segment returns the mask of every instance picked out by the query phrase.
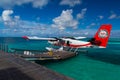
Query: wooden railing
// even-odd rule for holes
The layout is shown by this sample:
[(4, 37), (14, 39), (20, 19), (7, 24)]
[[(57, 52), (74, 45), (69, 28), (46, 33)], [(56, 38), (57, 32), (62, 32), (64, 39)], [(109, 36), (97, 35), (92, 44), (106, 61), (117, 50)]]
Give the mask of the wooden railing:
[(5, 52), (9, 52), (9, 49), (7, 44), (2, 44), (1, 42), (0, 46), (0, 50)]

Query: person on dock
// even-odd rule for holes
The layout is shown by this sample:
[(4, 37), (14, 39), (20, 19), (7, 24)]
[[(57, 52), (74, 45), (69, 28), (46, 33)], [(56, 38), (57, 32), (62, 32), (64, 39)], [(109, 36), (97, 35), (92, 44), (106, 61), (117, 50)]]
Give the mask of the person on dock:
[(53, 51), (51, 50), (47, 53), (51, 56), (53, 56)]

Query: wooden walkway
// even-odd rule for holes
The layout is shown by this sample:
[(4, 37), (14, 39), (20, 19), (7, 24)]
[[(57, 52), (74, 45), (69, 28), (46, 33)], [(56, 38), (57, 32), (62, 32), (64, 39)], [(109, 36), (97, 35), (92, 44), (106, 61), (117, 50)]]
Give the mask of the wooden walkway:
[(51, 53), (49, 52), (45, 52), (40, 54), (36, 54), (32, 55), (33, 54), (29, 55), (19, 55), (20, 57), (29, 59), (32, 58), (30, 59), (34, 58), (34, 60), (42, 60), (40, 61), (47, 60), (61, 60), (70, 58), (74, 56), (75, 56), (77, 55), (73, 52), (63, 51), (52, 51)]
[(9, 54), (2, 51), (0, 51), (0, 80), (74, 80), (70, 78), (63, 75), (57, 73), (51, 70), (50, 70), (43, 66), (39, 65), (35, 63), (33, 63), (29, 61), (27, 61), (20, 57), (13, 54)]

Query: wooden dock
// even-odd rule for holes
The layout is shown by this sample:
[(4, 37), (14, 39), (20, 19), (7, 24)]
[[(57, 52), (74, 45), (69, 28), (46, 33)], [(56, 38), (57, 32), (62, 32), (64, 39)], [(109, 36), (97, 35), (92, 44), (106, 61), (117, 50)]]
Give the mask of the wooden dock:
[(46, 51), (41, 52), (40, 50), (34, 50), (20, 49), (16, 49), (12, 48), (12, 50), (15, 52), (11, 54), (14, 54), (21, 57), (26, 59), (27, 60), (38, 60), (42, 61), (51, 60), (61, 60), (71, 58), (77, 55), (75, 52), (73, 52), (62, 50), (63, 51), (58, 50)]
[[(70, 58), (76, 55), (74, 52), (62, 51), (43, 52), (42, 53), (41, 55), (41, 51), (36, 50), (32, 50), (16, 49), (10, 49), (14, 52), (9, 52), (9, 50), (8, 45), (4, 44), (0, 44), (0, 80), (74, 80), (71, 78), (67, 77), (63, 75), (48, 69), (45, 67), (39, 64), (33, 63), (29, 61), (25, 60), (26, 59), (31, 60), (35, 60), (39, 61), (39, 60), (43, 61), (50, 60), (61, 60), (65, 59)], [(27, 54), (24, 54), (25, 53)]]
[[(2, 51), (0, 51), (0, 80), (74, 80), (61, 74), (55, 72), (46, 68), (46, 67), (39, 65), (35, 63), (29, 62), (31, 61), (27, 61), (20, 57), (13, 54), (6, 53)], [(25, 57), (30, 57), (28, 56), (22, 56)]]
[(27, 55), (23, 54), (25, 55), (19, 55), (20, 57), (29, 59), (30, 60), (31, 59), (44, 61), (42, 60), (61, 60), (70, 58), (76, 56), (76, 54), (72, 52), (64, 51), (54, 51), (50, 52), (45, 52), (40, 54), (36, 54), (32, 55), (33, 54)]

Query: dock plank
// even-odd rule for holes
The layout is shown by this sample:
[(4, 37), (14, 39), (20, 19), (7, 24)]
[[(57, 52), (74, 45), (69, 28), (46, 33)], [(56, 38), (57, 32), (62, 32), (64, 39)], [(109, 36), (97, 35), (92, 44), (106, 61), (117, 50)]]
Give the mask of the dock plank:
[(27, 61), (20, 57), (12, 54), (10, 54), (0, 51), (0, 80), (74, 80), (70, 78), (58, 73), (48, 69), (48, 68), (45, 67), (41, 65), (39, 65), (35, 63), (33, 63), (29, 61)]
[(20, 55), (22, 58), (28, 58), (26, 59), (30, 58), (34, 58), (36, 60), (42, 60), (40, 61), (45, 60), (61, 60), (70, 58), (74, 56), (75, 56), (77, 55), (73, 52), (63, 51), (53, 51), (51, 56), (50, 54), (49, 56), (49, 52), (36, 54), (32, 55), (24, 55), (26, 54)]

